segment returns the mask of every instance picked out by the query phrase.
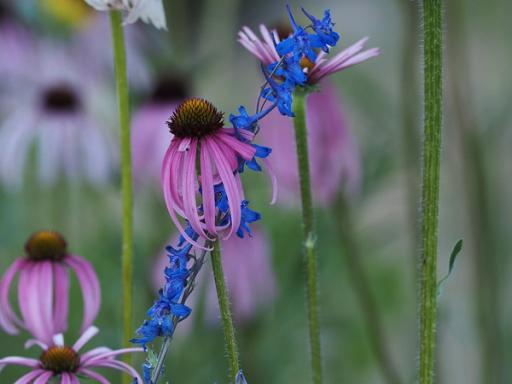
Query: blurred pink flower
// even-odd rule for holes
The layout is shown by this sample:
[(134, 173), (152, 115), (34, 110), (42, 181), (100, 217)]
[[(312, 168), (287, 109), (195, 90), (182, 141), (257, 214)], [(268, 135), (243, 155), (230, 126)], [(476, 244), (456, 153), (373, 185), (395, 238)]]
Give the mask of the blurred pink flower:
[[(341, 109), (342, 104), (339, 99), (333, 86), (323, 80), (320, 92), (313, 92), (308, 97), (306, 107), (306, 116), (309, 139), (310, 166), (313, 189), (313, 196), (318, 204), (328, 205), (335, 199), (338, 192), (342, 189), (349, 194), (357, 193), (360, 184), (361, 172), (359, 150), (352, 132)], [(282, 202), (292, 200), (297, 202), (300, 196), (293, 120), (273, 110), (261, 123), (260, 142), (270, 147), (279, 147), (280, 151), (275, 151), (269, 160), (277, 176), (282, 193), (278, 199)]]
[(45, 41), (40, 41), (31, 46), (25, 57), (20, 72), (24, 74), (18, 80), (15, 91), (9, 94), (9, 99), (3, 99), (7, 112), (5, 118), (0, 124), (0, 181), (12, 188), (20, 186), (30, 153), (34, 145), (37, 156), (37, 174), (39, 181), (45, 184), (53, 184), (62, 174), (72, 180), (85, 180), (94, 184), (106, 183), (113, 161), (111, 144), (108, 139), (105, 128), (97, 119), (97, 106), (105, 107), (101, 100), (105, 97), (97, 78), (87, 71), (87, 67), (79, 65), (70, 54), (70, 50)]
[[(239, 238), (238, 236), (233, 236), (226, 240), (221, 240), (221, 247), (223, 266), (228, 289), (233, 308), (233, 313), (237, 321), (241, 322), (248, 321), (256, 313), (258, 309), (272, 301), (275, 295), (275, 279), (272, 266), (271, 253), (267, 236), (259, 228), (254, 228), (252, 237)], [(212, 274), (210, 270), (204, 270), (198, 277), (198, 284), (191, 296), (188, 304), (193, 308), (192, 317), (197, 306), (200, 292), (206, 292), (205, 300), (206, 318), (207, 323), (217, 323), (219, 319), (219, 311), (215, 285)], [(163, 272), (169, 261), (165, 251), (158, 259), (153, 269), (153, 286), (156, 291), (164, 284)], [(176, 242), (171, 240), (171, 244)]]
[(170, 76), (163, 77), (158, 81), (151, 97), (147, 102), (134, 112), (132, 122), (132, 138), (131, 136), (132, 150), (133, 171), (135, 181), (140, 184), (145, 184), (158, 181), (160, 177), (162, 163), (169, 141), (172, 136), (166, 123), (169, 118), (174, 112), (177, 106), (187, 97), (188, 93), (186, 86), (181, 80)]
[[(341, 109), (342, 105), (335, 89), (326, 79), (320, 82), (320, 91), (309, 94), (306, 106), (306, 115), (309, 140), (310, 166), (314, 197), (318, 204), (329, 205), (342, 187), (349, 194), (358, 191), (361, 177), (361, 170), (359, 152), (354, 136)], [(293, 121), (274, 110), (268, 117), (261, 122), (260, 141), (271, 148), (280, 147), (280, 151), (275, 151), (269, 160), (276, 174), (283, 191), (280, 201), (300, 198)], [(311, 63), (303, 59), (304, 70), (308, 75), (308, 82), (315, 83), (327, 75), (368, 59), (378, 54), (378, 49), (371, 49), (360, 53), (367, 38), (362, 40), (338, 54), (327, 62), (323, 50), (318, 56), (316, 63)], [(285, 36), (279, 36), (277, 30), (269, 31), (266, 26), (260, 25), (261, 39), (249, 27), (244, 27), (239, 33), (239, 42), (265, 65), (280, 60), (274, 44)], [(281, 34), (288, 34), (283, 28)]]
[[(13, 335), (18, 333), (20, 328), (28, 331), (38, 340), (45, 343), (51, 343), (53, 335), (63, 332), (67, 329), (69, 298), (69, 268), (75, 273), (81, 288), (84, 309), (82, 331), (91, 326), (95, 319), (99, 310), (101, 300), (99, 283), (93, 268), (89, 262), (79, 256), (68, 253), (66, 242), (60, 234), (52, 231), (39, 231), (32, 235), (25, 245), (26, 255), (16, 260), (6, 271), (0, 282), (0, 326), (6, 332)], [(19, 272), (18, 291), (18, 304), (21, 314), (21, 318), (15, 313), (9, 300), (9, 292), (14, 279)]]
[(137, 371), (129, 365), (115, 359), (120, 355), (137, 352), (142, 352), (143, 348), (127, 348), (116, 350), (112, 350), (106, 347), (97, 347), (85, 353), (79, 353), (83, 346), (99, 332), (98, 328), (92, 326), (85, 330), (73, 346), (65, 346), (63, 334), (56, 334), (49, 343), (38, 340), (29, 340), (26, 344), (26, 348), (36, 345), (41, 347), (43, 351), (38, 359), (13, 356), (0, 359), (0, 372), (5, 366), (15, 365), (28, 367), (32, 370), (17, 380), (15, 384), (46, 384), (54, 378), (61, 384), (79, 384), (81, 378), (91, 379), (102, 384), (109, 384), (108, 380), (102, 375), (94, 371), (95, 368), (111, 368), (128, 374), (139, 383), (143, 382)]

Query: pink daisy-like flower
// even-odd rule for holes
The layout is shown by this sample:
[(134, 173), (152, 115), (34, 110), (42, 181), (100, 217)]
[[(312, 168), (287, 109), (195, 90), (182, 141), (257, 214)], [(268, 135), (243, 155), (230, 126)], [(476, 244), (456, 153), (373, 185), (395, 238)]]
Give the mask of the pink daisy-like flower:
[[(362, 51), (369, 37), (365, 37), (328, 60), (326, 52), (320, 51), (314, 64), (307, 58), (302, 59), (301, 64), (308, 77), (308, 83), (312, 84), (316, 83), (327, 76), (362, 62), (379, 55), (379, 48), (373, 48)], [(265, 25), (260, 25), (261, 39), (248, 27), (243, 27), (239, 34), (239, 42), (250, 52), (259, 59), (262, 63), (267, 65), (280, 60), (280, 58), (276, 50), (275, 46), (284, 36), (280, 36), (276, 30), (269, 31)]]
[(0, 181), (10, 188), (20, 187), (32, 150), (35, 150), (37, 165), (37, 177), (43, 185), (53, 185), (61, 175), (72, 181), (85, 180), (94, 185), (106, 183), (112, 166), (112, 143), (107, 135), (105, 127), (98, 118), (100, 107), (108, 106), (108, 102), (103, 103), (105, 97), (97, 78), (85, 68), (68, 56), (69, 51), (45, 41), (41, 41), (32, 46), (26, 55), (17, 89), (1, 100), (7, 112), (0, 124)]
[(158, 180), (160, 176), (160, 168), (168, 145), (169, 137), (169, 132), (165, 128), (165, 122), (183, 100), (187, 97), (188, 93), (184, 82), (175, 77), (165, 76), (158, 81), (149, 100), (134, 112), (132, 122), (132, 137), (131, 135), (133, 171), (135, 181), (139, 184), (146, 184)]
[[(224, 271), (235, 318), (240, 322), (248, 321), (256, 313), (258, 309), (272, 301), (275, 295), (275, 277), (273, 272), (269, 242), (265, 233), (257, 228), (252, 228), (252, 236), (247, 238), (241, 238), (237, 236), (233, 236), (226, 240), (221, 240), (222, 258)], [(198, 286), (190, 297), (190, 306), (195, 308), (199, 293), (206, 289), (206, 320), (210, 323), (217, 323), (219, 319), (218, 301), (212, 274), (200, 274), (205, 277), (198, 282)], [(155, 290), (160, 289), (165, 283), (162, 272), (169, 263), (168, 254), (164, 252), (158, 259), (152, 271), (153, 277), (152, 281)], [(172, 240), (170, 244), (174, 244), (176, 239)]]
[[(342, 111), (342, 105), (333, 86), (324, 79), (321, 83), (321, 90), (310, 94), (306, 102), (306, 115), (309, 139), (310, 166), (313, 189), (313, 196), (316, 202), (323, 205), (329, 205), (336, 197), (341, 188), (349, 194), (355, 194), (359, 189), (361, 177), (361, 170), (359, 150), (352, 132)], [(280, 147), (269, 160), (279, 181), (284, 198), (281, 202), (297, 201), (300, 197), (295, 138), (292, 120), (276, 111), (272, 111), (261, 123), (260, 138), (262, 142), (271, 147)]]
[[(57, 232), (44, 230), (34, 233), (27, 241), (25, 247), (26, 255), (18, 259), (8, 268), (0, 282), (0, 327), (10, 334), (17, 334), (21, 328), (29, 331), (35, 338), (45, 343), (51, 343), (53, 335), (63, 332), (67, 329), (69, 298), (69, 268), (75, 273), (81, 288), (83, 301), (83, 317), (82, 330), (87, 329), (94, 322), (100, 307), (100, 286), (94, 270), (90, 263), (81, 257), (67, 252), (67, 244), (63, 237)], [(9, 300), (9, 294), (12, 283), (18, 273), (18, 304), (21, 316), (16, 314)]]
[[(223, 127), (223, 115), (209, 102), (203, 99), (191, 98), (179, 105), (168, 122), (169, 129), (173, 135), (163, 161), (161, 178), (164, 196), (171, 218), (183, 236), (193, 244), (199, 246), (184, 230), (176, 214), (188, 220), (193, 230), (204, 239), (211, 239), (226, 232), (225, 239), (229, 237), (240, 228), (242, 210), (241, 205), (244, 198), (244, 194), (238, 170), (240, 160), (251, 161), (256, 153), (256, 149), (248, 142), (253, 139), (254, 134), (246, 130), (237, 130), (245, 141), (241, 141), (235, 134), (235, 129)], [(219, 183), (223, 185), (227, 197), (230, 219), (228, 223), (220, 223), (218, 215), (215, 188)], [(198, 195), (202, 197), (198, 205)]]
[(143, 348), (128, 348), (116, 350), (112, 350), (106, 347), (98, 347), (84, 353), (79, 353), (83, 346), (99, 332), (98, 328), (92, 326), (85, 330), (78, 340), (71, 346), (65, 346), (63, 334), (56, 334), (49, 343), (45, 343), (35, 340), (29, 340), (26, 344), (27, 348), (37, 344), (43, 351), (39, 359), (35, 359), (15, 356), (0, 359), (0, 370), (9, 365), (15, 365), (28, 367), (32, 370), (18, 379), (14, 384), (45, 384), (54, 379), (60, 380), (60, 384), (79, 384), (81, 378), (94, 380), (101, 384), (111, 384), (104, 376), (93, 370), (97, 368), (111, 368), (128, 374), (139, 383), (143, 382), (137, 371), (129, 365), (115, 359), (119, 355), (143, 351)]

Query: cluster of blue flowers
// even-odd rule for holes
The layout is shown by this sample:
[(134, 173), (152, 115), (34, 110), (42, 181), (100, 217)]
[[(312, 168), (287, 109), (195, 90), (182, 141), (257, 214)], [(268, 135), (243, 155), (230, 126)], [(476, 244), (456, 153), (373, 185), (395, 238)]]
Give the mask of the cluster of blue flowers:
[[(322, 19), (318, 19), (303, 9), (301, 9), (311, 22), (308, 26), (304, 27), (297, 24), (289, 6), (287, 6), (289, 17), (293, 32), (290, 36), (276, 44), (276, 50), (281, 59), (262, 68), (267, 84), (262, 90), (260, 97), (276, 104), (282, 115), (293, 117), (292, 107), (293, 93), (297, 87), (303, 87), (307, 85), (307, 76), (303, 69), (303, 60), (308, 60), (312, 65), (316, 62), (318, 49), (326, 52), (338, 42), (340, 35), (333, 30), (334, 24), (331, 19), (330, 11), (326, 10)], [(309, 28), (313, 32), (308, 32)]]
[[(333, 29), (330, 13), (327, 9), (321, 21), (302, 9), (312, 23), (304, 28), (296, 23), (289, 6), (287, 7), (293, 32), (289, 37), (276, 44), (276, 49), (281, 59), (261, 68), (266, 81), (260, 92), (255, 114), (250, 115), (245, 107), (241, 106), (237, 114), (230, 114), (230, 122), (237, 133), (244, 129), (257, 135), (259, 128), (258, 122), (276, 107), (284, 116), (293, 116), (292, 108), (293, 94), (296, 88), (307, 86), (307, 76), (300, 61), (306, 59), (315, 64), (318, 49), (326, 52), (337, 43), (339, 36)], [(147, 318), (137, 332), (139, 336), (131, 341), (145, 346), (159, 337), (171, 338), (177, 324), (189, 316), (192, 310), (184, 304), (193, 287), (194, 280), (202, 265), (203, 259), (197, 259), (191, 254), (192, 246), (184, 236), (180, 236), (177, 247), (167, 246), (167, 250), (170, 264), (165, 270), (166, 285), (160, 290), (158, 299), (147, 312)], [(219, 225), (227, 225), (231, 221), (227, 196), (223, 185), (219, 184), (214, 187)], [(242, 238), (247, 234), (251, 236), (250, 224), (260, 219), (261, 215), (249, 208), (249, 201), (243, 200), (241, 206), (241, 222), (236, 234)], [(246, 167), (254, 171), (262, 171), (257, 159), (266, 159), (272, 153), (270, 148), (250, 143), (257, 150), (252, 160), (239, 159), (238, 173), (242, 173)], [(155, 366), (154, 359), (148, 359), (142, 368), (145, 384), (152, 384), (151, 374)], [(196, 242), (200, 236), (188, 225), (185, 233)], [(246, 383), (241, 371), (237, 378), (237, 383)], [(236, 135), (241, 141), (248, 142), (241, 133)]]

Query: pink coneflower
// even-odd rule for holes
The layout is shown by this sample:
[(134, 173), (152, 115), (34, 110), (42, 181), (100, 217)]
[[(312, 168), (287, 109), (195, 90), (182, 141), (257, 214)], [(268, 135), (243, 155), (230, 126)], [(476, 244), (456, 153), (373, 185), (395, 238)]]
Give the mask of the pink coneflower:
[[(252, 227), (252, 237), (244, 238), (233, 236), (226, 240), (221, 240), (222, 258), (225, 276), (232, 303), (234, 316), (238, 322), (245, 322), (251, 319), (261, 307), (271, 302), (275, 295), (275, 278), (272, 267), (271, 252), (268, 239), (265, 233), (257, 228)], [(197, 302), (200, 292), (206, 291), (206, 316), (205, 320), (212, 324), (218, 322), (219, 318), (218, 300), (216, 296), (216, 290), (212, 274), (202, 274), (197, 287), (191, 296), (188, 304), (192, 307), (197, 307)], [(165, 283), (162, 272), (169, 263), (167, 255), (165, 251), (158, 259), (153, 268), (152, 279), (154, 289), (158, 290)], [(176, 239), (172, 240), (171, 244), (174, 244)]]
[[(379, 48), (373, 48), (363, 51), (364, 45), (369, 38), (365, 37), (328, 60), (326, 52), (322, 51), (318, 54), (316, 61), (313, 63), (308, 59), (304, 57), (300, 63), (308, 77), (308, 83), (312, 84), (316, 83), (327, 76), (362, 62), (379, 55)], [(267, 65), (280, 60), (274, 44), (288, 36), (280, 36), (276, 30), (269, 31), (265, 25), (260, 25), (261, 40), (249, 27), (243, 27), (239, 34), (239, 42), (250, 52), (259, 59), (262, 63)]]
[(107, 181), (112, 164), (112, 152), (109, 140), (106, 135), (106, 130), (97, 117), (97, 108), (102, 102), (103, 92), (95, 86), (97, 79), (84, 68), (67, 56), (68, 51), (56, 47), (45, 42), (40, 42), (32, 47), (23, 63), (25, 75), (4, 105), (7, 111), (0, 125), (0, 181), (12, 188), (19, 187), (23, 180), (24, 172), (27, 167), (32, 149), (35, 149), (37, 165), (37, 177), (43, 185), (53, 185), (61, 175), (70, 180), (85, 180), (93, 184), (99, 184)]
[[(26, 329), (37, 339), (45, 343), (50, 343), (54, 335), (65, 331), (67, 327), (69, 296), (69, 268), (75, 273), (81, 288), (84, 308), (82, 330), (87, 329), (94, 322), (100, 307), (100, 289), (98, 280), (94, 270), (90, 263), (81, 257), (68, 253), (66, 241), (59, 233), (44, 230), (35, 233), (27, 241), (25, 247), (26, 255), (16, 260), (8, 269), (0, 282), (0, 325), (8, 334), (17, 334), (20, 329)], [(17, 315), (11, 305), (9, 298), (10, 287), (18, 273), (19, 275), (18, 288), (18, 304), (21, 316)]]
[(170, 76), (163, 76), (156, 84), (151, 96), (147, 102), (134, 112), (132, 123), (132, 135), (131, 139), (132, 147), (132, 152), (133, 172), (135, 181), (139, 184), (146, 184), (158, 180), (160, 176), (160, 169), (169, 141), (169, 133), (165, 126), (165, 122), (174, 111), (179, 104), (187, 97), (188, 91), (184, 82), (176, 77)]
[[(244, 195), (238, 170), (240, 159), (249, 161), (254, 158), (256, 150), (252, 145), (239, 139), (232, 128), (223, 128), (223, 115), (209, 102), (203, 99), (191, 98), (179, 105), (168, 122), (170, 132), (174, 135), (164, 157), (161, 176), (164, 196), (171, 218), (184, 237), (193, 244), (198, 245), (184, 230), (176, 215), (177, 214), (188, 220), (194, 231), (205, 239), (210, 239), (225, 231), (227, 232), (226, 239), (239, 229), (241, 218), (241, 205)], [(220, 225), (216, 205), (215, 185), (223, 184), (229, 208), (230, 220), (226, 225)], [(248, 141), (255, 135), (247, 130), (239, 130), (238, 134)], [(199, 186), (201, 190), (201, 210), (198, 204)]]
[(0, 359), (0, 370), (9, 365), (25, 366), (31, 368), (31, 372), (27, 373), (17, 380), (15, 384), (45, 384), (56, 378), (62, 384), (79, 384), (81, 378), (91, 379), (102, 384), (111, 383), (102, 375), (94, 371), (95, 368), (111, 368), (126, 373), (141, 383), (143, 382), (136, 370), (127, 364), (115, 359), (119, 355), (143, 351), (143, 348), (128, 348), (116, 350), (112, 350), (106, 347), (98, 347), (82, 354), (79, 353), (83, 346), (99, 332), (98, 328), (92, 326), (86, 329), (73, 346), (65, 346), (63, 334), (56, 334), (49, 343), (43, 343), (39, 341), (31, 340), (26, 344), (27, 348), (33, 345), (39, 345), (43, 351), (39, 359), (35, 359), (15, 356)]
[[(309, 138), (310, 165), (313, 190), (313, 196), (316, 202), (323, 205), (328, 205), (335, 199), (338, 192), (342, 189), (349, 194), (357, 193), (360, 184), (361, 172), (359, 150), (349, 125), (342, 111), (342, 105), (333, 86), (323, 80), (321, 84), (321, 90), (310, 94), (306, 102), (306, 115)], [(262, 142), (271, 147), (279, 146), (279, 151), (275, 151), (270, 161), (278, 179), (283, 192), (281, 202), (297, 201), (300, 197), (298, 172), (296, 167), (297, 159), (293, 121), (277, 111), (273, 111), (261, 123), (260, 138)]]

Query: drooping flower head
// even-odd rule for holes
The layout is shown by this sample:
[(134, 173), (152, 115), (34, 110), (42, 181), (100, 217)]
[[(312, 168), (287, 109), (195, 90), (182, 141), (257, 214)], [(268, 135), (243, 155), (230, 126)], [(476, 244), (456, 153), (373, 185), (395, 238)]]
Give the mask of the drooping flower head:
[(79, 353), (83, 346), (99, 332), (98, 328), (91, 326), (85, 330), (77, 341), (71, 346), (65, 345), (63, 334), (57, 334), (48, 342), (42, 342), (38, 340), (30, 340), (26, 344), (27, 349), (35, 344), (42, 348), (42, 353), (38, 359), (13, 356), (0, 359), (0, 372), (5, 366), (12, 365), (24, 366), (32, 369), (21, 377), (15, 382), (19, 384), (37, 383), (44, 384), (55, 378), (61, 384), (78, 384), (81, 378), (91, 379), (104, 384), (110, 383), (102, 374), (94, 371), (95, 368), (111, 368), (128, 374), (139, 383), (144, 383), (136, 370), (127, 364), (116, 359), (120, 355), (142, 351), (142, 348), (128, 348), (116, 350), (112, 350), (106, 347), (98, 347), (84, 353)]
[(164, 158), (162, 169), (162, 181), (164, 197), (171, 217), (183, 236), (194, 244), (198, 245), (186, 232), (177, 218), (177, 214), (188, 220), (192, 229), (204, 239), (212, 239), (224, 233), (226, 238), (238, 231), (244, 219), (243, 214), (244, 193), (240, 177), (240, 173), (247, 162), (255, 161), (255, 156), (267, 157), (270, 151), (258, 150), (257, 146), (250, 144), (255, 134), (248, 129), (224, 128), (223, 115), (213, 104), (203, 99), (193, 98), (185, 101), (177, 107), (168, 123), (169, 129), (173, 136)]
[(135, 22), (139, 19), (146, 23), (152, 23), (157, 29), (167, 29), (164, 9), (162, 0), (85, 0), (89, 5), (100, 11), (122, 10), (126, 12), (125, 23), (130, 24)]
[(178, 105), (188, 97), (189, 93), (188, 87), (184, 80), (177, 76), (165, 75), (157, 80), (151, 93), (146, 102), (134, 112), (132, 123), (132, 136), (131, 138), (134, 180), (139, 184), (145, 184), (159, 180), (161, 166), (169, 141), (169, 131), (165, 129), (167, 120), (170, 113), (172, 114)]
[[(34, 338), (45, 343), (51, 343), (53, 335), (63, 332), (67, 329), (69, 301), (69, 268), (75, 273), (81, 288), (83, 303), (83, 315), (82, 330), (87, 329), (94, 322), (100, 307), (100, 289), (98, 280), (94, 270), (90, 263), (81, 257), (69, 253), (66, 241), (58, 232), (43, 230), (35, 233), (27, 240), (25, 247), (25, 256), (18, 259), (8, 268), (0, 282), (0, 327), (6, 332), (13, 335), (18, 333), (20, 329), (24, 329), (31, 333)], [(17, 315), (10, 302), (9, 294), (12, 283), (18, 273), (18, 305), (21, 316)]]

